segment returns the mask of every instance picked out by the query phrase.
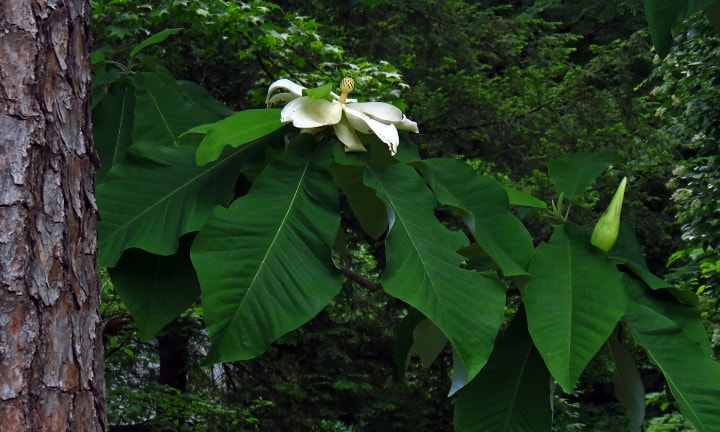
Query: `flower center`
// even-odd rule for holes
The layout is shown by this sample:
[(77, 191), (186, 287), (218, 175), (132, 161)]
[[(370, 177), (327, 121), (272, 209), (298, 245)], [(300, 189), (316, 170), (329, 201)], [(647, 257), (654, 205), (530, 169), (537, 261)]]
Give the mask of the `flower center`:
[(351, 77), (346, 77), (341, 81), (340, 88), (341, 94), (338, 101), (341, 105), (342, 104), (346, 103), (347, 96), (354, 88), (354, 81)]

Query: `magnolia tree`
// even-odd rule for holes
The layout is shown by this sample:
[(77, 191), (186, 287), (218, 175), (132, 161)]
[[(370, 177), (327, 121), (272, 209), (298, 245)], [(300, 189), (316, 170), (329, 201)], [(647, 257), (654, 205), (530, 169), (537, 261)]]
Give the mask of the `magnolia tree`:
[[(453, 352), (454, 372), (449, 394), (455, 398), (455, 431), (550, 431), (552, 427), (552, 394), (555, 384), (570, 393), (592, 358), (603, 349), (613, 361), (616, 395), (629, 414), (629, 430), (640, 431), (644, 416), (644, 389), (627, 344), (640, 345), (662, 372), (684, 415), (701, 431), (720, 430), (720, 364), (714, 361), (693, 293), (680, 290), (649, 272), (632, 228), (619, 222), (625, 178), (606, 212), (593, 230), (571, 223), (563, 203), (579, 198), (619, 156), (613, 151), (568, 154), (550, 163), (547, 171), (559, 194), (552, 206), (477, 173), (466, 163), (453, 159), (422, 159), (408, 132), (418, 133), (417, 125), (391, 104), (352, 100), (353, 79), (309, 89), (284, 79), (270, 85), (267, 102), (270, 108), (232, 112), (196, 84), (176, 80), (159, 70), (140, 72), (96, 58), (96, 87), (93, 116), (97, 144), (105, 168), (98, 173), (97, 201), (103, 218), (99, 224), (99, 264), (106, 267), (144, 337), (151, 337), (200, 298), (211, 345), (207, 362), (228, 362), (258, 357), (275, 340), (313, 318), (340, 290), (344, 276), (336, 261), (346, 246), (340, 223), (342, 211), (351, 211), (365, 234), (385, 244), (385, 266), (379, 278), (383, 291), (407, 304), (407, 316), (398, 324), (396, 358), (401, 375), (415, 353), (428, 365), (449, 344)], [(528, 209), (548, 215), (555, 233), (535, 246), (516, 209)], [(454, 210), (460, 224), (450, 224), (436, 216), (438, 205)], [(145, 47), (170, 35), (164, 32), (145, 41), (131, 53), (131, 59)], [(521, 305), (508, 314), (507, 302)], [(341, 195), (347, 199), (349, 210), (339, 204)]]

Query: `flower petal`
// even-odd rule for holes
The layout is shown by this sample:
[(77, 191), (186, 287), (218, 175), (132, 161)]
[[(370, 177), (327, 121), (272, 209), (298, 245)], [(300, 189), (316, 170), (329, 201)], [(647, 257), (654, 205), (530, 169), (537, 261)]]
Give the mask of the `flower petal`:
[(308, 97), (301, 97), (292, 100), (285, 106), (281, 112), (281, 122), (292, 122), (295, 127), (300, 128), (312, 128), (331, 125), (340, 122), (342, 115), (342, 105), (322, 99), (312, 99)]
[(403, 112), (398, 108), (390, 104), (381, 102), (364, 102), (362, 103), (352, 103), (350, 107), (351, 109), (365, 113), (370, 117), (385, 123), (401, 122), (403, 118)]
[(337, 137), (345, 146), (345, 150), (349, 152), (363, 152), (367, 151), (357, 136), (353, 127), (344, 118), (342, 121), (332, 126)]
[(405, 116), (403, 114), (403, 119), (399, 122), (395, 122), (394, 125), (395, 125), (397, 129), (406, 130), (411, 131), (409, 132), (419, 133), (419, 130), (416, 122), (410, 120)]
[(275, 106), (282, 105), (300, 96), (298, 96), (292, 93), (278, 93), (266, 99), (266, 104), (268, 108), (270, 108)]
[(362, 133), (367, 134), (371, 134), (374, 132), (367, 123), (366, 119), (370, 119), (369, 117), (360, 112), (350, 109), (346, 106), (344, 111), (346, 115), (345, 117), (350, 125), (356, 130)]
[(266, 102), (269, 100), (274, 91), (278, 89), (282, 89), (286, 90), (297, 97), (302, 96), (302, 89), (306, 88), (287, 79), (281, 79), (272, 83), (269, 88), (267, 97)]
[[(386, 124), (373, 119), (361, 112), (354, 110), (345, 105), (344, 111), (349, 122), (354, 127), (359, 131), (364, 133), (368, 133), (370, 132), (365, 132), (368, 128), (384, 142), (388, 145), (391, 154), (395, 156), (399, 142), (399, 136), (397, 130), (393, 124)], [(366, 125), (362, 128), (354, 126), (362, 126), (363, 123)]]

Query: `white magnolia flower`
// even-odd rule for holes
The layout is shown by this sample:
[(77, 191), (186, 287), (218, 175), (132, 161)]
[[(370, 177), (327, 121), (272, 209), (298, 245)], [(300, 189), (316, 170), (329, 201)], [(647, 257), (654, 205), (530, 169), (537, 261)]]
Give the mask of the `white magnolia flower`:
[[(401, 110), (390, 104), (379, 102), (368, 102), (360, 103), (353, 99), (348, 99), (347, 95), (354, 89), (354, 79), (346, 77), (342, 81), (340, 86), (341, 96), (331, 92), (333, 101), (302, 96), (304, 87), (285, 79), (279, 80), (270, 85), (266, 102), (269, 106), (287, 103), (281, 112), (281, 122), (292, 122), (295, 127), (302, 129), (313, 129), (332, 126), (337, 137), (345, 146), (346, 151), (366, 151), (355, 131), (367, 134), (375, 134), (388, 146), (391, 154), (395, 155), (399, 144), (398, 129), (419, 133), (417, 124), (405, 117)], [(277, 89), (286, 90), (273, 95)]]

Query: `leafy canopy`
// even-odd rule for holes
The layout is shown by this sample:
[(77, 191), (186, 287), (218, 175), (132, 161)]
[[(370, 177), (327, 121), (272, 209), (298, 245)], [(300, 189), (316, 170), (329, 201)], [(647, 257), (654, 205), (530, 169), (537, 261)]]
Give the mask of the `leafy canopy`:
[[(632, 231), (625, 228), (609, 254), (591, 245), (588, 229), (569, 222), (559, 205), (550, 210), (507, 190), (496, 180), (478, 174), (463, 162), (451, 159), (421, 159), (413, 141), (403, 132), (395, 158), (375, 135), (363, 136), (367, 153), (346, 153), (342, 144), (330, 135), (300, 133), (281, 124), (277, 110), (231, 112), (196, 85), (177, 81), (160, 69), (141, 72), (116, 67), (98, 57), (95, 65), (103, 79), (95, 94), (96, 141), (107, 170), (98, 175), (97, 201), (103, 218), (99, 228), (100, 264), (106, 266), (146, 338), (151, 336), (201, 296), (206, 328), (212, 343), (208, 362), (226, 362), (256, 357), (281, 336), (308, 321), (332, 301), (343, 283), (336, 257), (345, 246), (338, 230), (343, 211), (352, 211), (366, 234), (385, 243), (385, 266), (379, 278), (383, 292), (404, 302), (413, 315), (412, 332), (399, 333), (401, 366), (418, 349), (429, 364), (447, 342), (455, 358), (452, 393), (457, 393), (455, 430), (534, 431), (551, 428), (550, 376), (569, 393), (590, 361), (607, 343), (621, 353), (613, 334), (625, 328), (663, 372), (685, 415), (702, 431), (718, 430), (720, 413), (715, 407), (720, 387), (720, 364), (709, 358), (708, 344), (691, 293), (676, 291), (648, 271)], [(567, 154), (551, 164), (550, 175), (559, 195), (576, 200), (617, 157), (608, 152)], [(626, 356), (615, 355), (617, 369), (623, 371), (618, 391), (632, 418), (631, 430), (638, 430), (642, 392), (625, 390), (642, 386)], [(511, 198), (555, 220), (551, 239), (536, 245), (511, 205)], [(523, 304), (506, 331), (501, 331), (507, 300)], [(180, 291), (169, 286), (169, 266), (188, 282)], [(133, 56), (170, 34), (154, 35), (131, 51)], [(347, 199), (349, 210), (339, 205), (339, 190)], [(567, 160), (582, 161), (581, 170)]]

